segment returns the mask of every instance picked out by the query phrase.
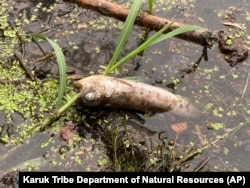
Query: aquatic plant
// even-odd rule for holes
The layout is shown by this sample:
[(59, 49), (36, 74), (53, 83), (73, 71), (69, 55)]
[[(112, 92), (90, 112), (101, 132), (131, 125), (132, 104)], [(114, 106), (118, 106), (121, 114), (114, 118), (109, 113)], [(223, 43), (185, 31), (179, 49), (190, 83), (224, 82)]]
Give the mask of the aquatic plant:
[(38, 38), (39, 39), (48, 41), (49, 43), (53, 48), (54, 49), (57, 60), (58, 67), (59, 71), (59, 86), (57, 100), (57, 105), (59, 108), (62, 102), (62, 100), (66, 87), (66, 67), (65, 58), (63, 53), (62, 50), (58, 44), (45, 36), (40, 34), (34, 34), (36, 33), (30, 35), (34, 38)]
[[(112, 57), (107, 67), (103, 73), (105, 75), (110, 74), (110, 73), (135, 56), (151, 46), (156, 44), (164, 40), (174, 37), (183, 33), (195, 30), (201, 30), (202, 28), (198, 26), (192, 25), (186, 25), (171, 31), (165, 34), (162, 34), (169, 29), (169, 27), (175, 22), (171, 22), (167, 24), (160, 30), (153, 35), (142, 44), (117, 62), (117, 58), (118, 58), (131, 31), (134, 24), (136, 18), (139, 12), (139, 9), (142, 2), (142, 0), (137, 0), (139, 1), (134, 1), (132, 5), (128, 16), (125, 22), (121, 33), (117, 43), (116, 48)], [(152, 9), (152, 3), (153, 2), (149, 1), (150, 6)]]
[[(102, 74), (107, 75), (111, 73), (117, 69), (122, 65), (135, 56), (151, 46), (158, 43), (162, 41), (190, 31), (197, 30), (201, 30), (202, 28), (198, 26), (192, 25), (188, 25), (180, 27), (164, 34), (174, 22), (171, 22), (167, 24), (160, 30), (156, 32), (142, 44), (134, 50), (122, 58), (118, 61), (117, 61), (123, 48), (127, 40), (134, 25), (135, 20), (139, 13), (140, 8), (143, 0), (139, 0), (137, 1), (133, 1), (131, 8), (125, 22), (112, 57), (106, 68)], [(31, 36), (38, 38), (48, 41), (54, 49), (57, 60), (59, 71), (59, 76), (60, 78), (58, 96), (57, 100), (60, 104), (61, 99), (62, 99), (65, 88), (66, 80), (65, 82), (66, 76), (66, 69), (63, 54), (60, 48), (57, 44), (46, 37), (42, 35), (34, 34)], [(71, 99), (55, 113), (41, 125), (38, 125), (33, 131), (33, 133), (46, 129), (51, 124), (64, 112), (72, 105), (74, 104), (81, 95), (80, 91), (76, 96)], [(149, 1), (149, 6), (151, 10), (154, 2)]]
[(151, 13), (152, 13), (153, 9), (153, 0), (148, 0), (149, 8), (148, 12)]

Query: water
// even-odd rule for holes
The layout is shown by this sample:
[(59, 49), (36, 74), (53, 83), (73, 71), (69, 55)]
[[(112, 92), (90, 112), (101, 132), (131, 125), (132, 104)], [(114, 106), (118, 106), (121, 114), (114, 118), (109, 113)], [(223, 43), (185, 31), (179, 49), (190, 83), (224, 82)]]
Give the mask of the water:
[[(168, 139), (176, 141), (176, 151), (180, 152), (187, 147), (204, 148), (200, 154), (188, 161), (189, 167), (185, 166), (181, 167), (182, 171), (194, 171), (204, 160), (208, 161), (201, 171), (245, 171), (250, 170), (249, 157), (250, 121), (250, 88), (249, 79), (250, 63), (248, 59), (232, 67), (225, 61), (216, 44), (211, 48), (207, 50), (208, 60), (202, 56), (203, 47), (177, 38), (160, 43), (144, 51), (143, 55), (135, 58), (124, 65), (119, 76), (140, 76), (148, 83), (171, 90), (175, 93), (189, 98), (201, 111), (202, 115), (196, 118), (188, 118), (175, 115), (170, 112), (156, 114), (150, 117), (139, 116), (145, 121), (140, 125), (154, 132), (166, 132)], [(54, 12), (41, 11), (37, 20), (28, 25), (26, 29), (30, 32), (41, 32), (50, 38), (57, 38), (60, 45), (68, 48), (65, 54), (68, 68), (73, 68), (76, 74), (98, 73), (107, 63), (112, 56), (120, 31), (121, 22), (109, 19), (93, 12), (84, 10), (70, 3), (56, 3)], [(209, 29), (215, 33), (225, 28), (223, 24), (225, 15), (235, 14), (237, 22), (245, 27), (247, 45), (249, 45), (249, 15), (250, 3), (245, 0), (215, 1), (210, 2), (202, 0), (198, 1), (181, 1), (178, 5), (172, 3), (170, 9), (166, 4), (154, 10), (156, 15), (188, 24), (196, 24)], [(126, 54), (140, 44), (141, 40), (137, 37), (144, 30), (136, 25), (122, 53)], [(37, 46), (32, 43), (28, 45), (27, 57), (33, 58), (43, 55)], [(188, 127), (185, 131), (177, 135), (170, 126), (183, 122), (187, 123)], [(28, 3), (35, 7), (36, 2), (21, 2), (21, 6), (15, 5), (14, 14), (26, 7), (29, 13)], [(5, 171), (16, 165), (17, 158), (13, 157), (8, 160), (9, 165), (0, 167), (0, 171)], [(34, 151), (37, 155), (30, 158), (39, 158), (44, 151), (32, 146)], [(57, 71), (54, 63), (51, 73), (56, 75)], [(189, 70), (198, 62), (196, 70)], [(56, 146), (64, 145), (64, 142), (58, 142)], [(7, 152), (5, 147), (1, 146), (2, 151)], [(55, 157), (50, 151), (48, 157)], [(71, 164), (72, 169), (80, 168)], [(54, 4), (45, 4), (47, 8)], [(50, 50), (45, 44), (44, 49)], [(156, 5), (162, 1), (155, 1)], [(104, 23), (110, 22), (107, 27)], [(41, 29), (40, 24), (45, 25)], [(222, 139), (217, 139), (219, 135)], [(28, 148), (23, 147), (23, 151)]]

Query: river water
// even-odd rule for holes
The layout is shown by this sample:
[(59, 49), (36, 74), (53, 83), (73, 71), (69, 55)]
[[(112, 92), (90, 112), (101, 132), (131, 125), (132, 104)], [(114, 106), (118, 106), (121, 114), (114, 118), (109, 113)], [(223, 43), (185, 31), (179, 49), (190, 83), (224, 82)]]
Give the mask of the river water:
[[(174, 141), (175, 145), (174, 151), (184, 156), (187, 148), (193, 151), (202, 151), (181, 165), (181, 171), (195, 171), (198, 167), (202, 171), (248, 171), (250, 167), (249, 159), (250, 151), (250, 62), (248, 58), (234, 66), (230, 66), (224, 59), (224, 55), (220, 52), (217, 42), (207, 52), (207, 59), (203, 54), (203, 46), (177, 38), (173, 38), (155, 45), (144, 51), (142, 55), (135, 58), (122, 66), (121, 71), (118, 75), (119, 77), (140, 76), (146, 83), (169, 89), (176, 94), (187, 97), (201, 112), (199, 116), (191, 117), (185, 117), (168, 112), (156, 114), (149, 117), (139, 114), (139, 118), (143, 120), (141, 126), (155, 133), (166, 132), (167, 141)], [(38, 16), (36, 20), (26, 25), (25, 30), (29, 32), (42, 33), (52, 39), (56, 39), (61, 46), (69, 48), (65, 54), (68, 69), (74, 70), (74, 74), (80, 74), (84, 75), (95, 74), (105, 66), (112, 56), (122, 23), (114, 19), (103, 16), (91, 10), (86, 10), (70, 3), (59, 1), (44, 1), (40, 8), (34, 8), (39, 4), (35, 1), (18, 1), (14, 4), (13, 15), (26, 10), (28, 16), (32, 17), (32, 12)], [(249, 47), (250, 15), (250, 3), (245, 0), (233, 0), (209, 1), (201, 0), (167, 1), (156, 0), (153, 14), (183, 23), (197, 25), (216, 33), (228, 27), (224, 24), (231, 15), (237, 17), (233, 27), (240, 27), (244, 32), (245, 45)], [(1, 148), (4, 154), (0, 166), (0, 173), (17, 166), (21, 163), (32, 159), (37, 160), (46, 153), (46, 148), (41, 148), (39, 144), (50, 138), (47, 133), (40, 133), (33, 139), (37, 142), (27, 141), (26, 146), (20, 149), (15, 149), (12, 154), (3, 145)], [(122, 54), (126, 54), (137, 47), (141, 43), (140, 34), (145, 30), (136, 25), (126, 44)], [(25, 56), (32, 58), (38, 57), (42, 54), (35, 44), (30, 44)], [(179, 133), (175, 132), (173, 128), (181, 124), (187, 125), (187, 129)], [(52, 144), (62, 147), (67, 147), (64, 142), (58, 141)], [(57, 71), (55, 63), (50, 70), (53, 75)], [(89, 169), (99, 170), (100, 165), (93, 166)], [(73, 164), (69, 169), (77, 170), (81, 169), (78, 165), (76, 169)], [(26, 160), (24, 151), (28, 151), (32, 148)], [(98, 154), (93, 160), (91, 165), (98, 161)], [(57, 165), (51, 169), (62, 170)], [(50, 153), (47, 157), (52, 157), (55, 155)], [(85, 149), (92, 146), (85, 144)], [(119, 3), (127, 3), (127, 1), (119, 1)], [(54, 7), (53, 11), (49, 11), (50, 7)], [(145, 2), (144, 8), (148, 7)], [(105, 158), (106, 154), (100, 155)], [(154, 34), (152, 30), (149, 35)], [(89, 167), (84, 166), (85, 170)]]

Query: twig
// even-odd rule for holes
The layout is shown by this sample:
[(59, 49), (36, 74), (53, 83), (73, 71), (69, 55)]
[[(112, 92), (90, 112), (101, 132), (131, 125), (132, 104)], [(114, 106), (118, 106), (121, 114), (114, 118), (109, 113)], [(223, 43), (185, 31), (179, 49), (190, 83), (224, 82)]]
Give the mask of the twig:
[(203, 135), (200, 129), (200, 126), (199, 125), (195, 125), (195, 129), (198, 137), (201, 144), (204, 145), (205, 144)]
[(172, 163), (172, 166), (176, 166), (177, 164), (181, 164), (186, 161), (190, 159), (191, 158), (192, 158), (198, 154), (203, 153), (201, 152), (205, 150), (206, 149), (207, 149), (212, 146), (215, 146), (216, 143), (225, 138), (230, 136), (231, 134), (235, 133), (235, 131), (239, 130), (243, 125), (240, 124), (235, 127), (231, 129), (230, 129), (222, 135), (217, 136), (215, 140), (206, 144), (206, 145), (201, 148), (198, 148), (192, 152), (189, 153), (184, 157), (179, 160)]
[(29, 77), (31, 80), (35, 80), (35, 76), (33, 75), (31, 70), (26, 66), (23, 60), (17, 53), (18, 52), (14, 52), (14, 54), (15, 56), (22, 66), (26, 73)]
[[(22, 57), (15, 51), (14, 50), (14, 55), (20, 63), (23, 68), (28, 76), (29, 76), (30, 79), (34, 81), (35, 80), (35, 76), (32, 73), (31, 69), (28, 68), (24, 62), (25, 50), (25, 40), (22, 34), (20, 34), (24, 32), (23, 31), (24, 24), (22, 24), (21, 28), (18, 35), (18, 39), (19, 39), (22, 50)], [(23, 10), (22, 20), (23, 18), (23, 21), (26, 17), (26, 10)]]
[(37, 63), (41, 61), (43, 61), (53, 56), (54, 56), (54, 54), (56, 53), (52, 52), (50, 53), (49, 53), (39, 58), (38, 58), (34, 61), (31, 63)]
[(250, 71), (249, 70), (248, 74), (245, 86), (243, 90), (243, 92), (241, 98), (241, 103), (242, 103), (245, 93), (247, 89), (250, 75)]
[[(127, 16), (129, 12), (129, 9), (123, 7), (123, 6), (103, 0), (74, 0), (76, 1), (68, 0), (64, 0), (72, 3), (73, 2), (78, 4), (78, 6), (85, 8), (94, 10), (106, 16), (114, 17), (115, 18), (122, 21), (125, 21)], [(206, 47), (210, 48), (212, 47), (214, 42), (217, 41), (217, 36), (211, 32), (206, 30), (195, 30), (197, 31), (187, 32), (177, 36), (178, 37), (185, 40), (199, 44)], [(161, 29), (167, 24), (173, 22), (170, 20), (153, 15), (146, 12), (144, 12), (139, 15), (138, 16), (135, 22), (136, 24), (156, 31)], [(171, 27), (165, 32), (169, 32), (185, 25), (186, 24), (175, 22), (171, 25)]]
[[(39, 58), (38, 58), (34, 61), (31, 63), (37, 63), (41, 61), (43, 61), (55, 55), (55, 52), (50, 52), (52, 53), (49, 53)], [(65, 49), (67, 48), (62, 48), (63, 51), (67, 50)]]
[(201, 162), (198, 166), (199, 167), (197, 167), (192, 171), (194, 172), (198, 172), (206, 165), (210, 158), (209, 157), (207, 158)]
[(230, 22), (224, 22), (223, 25), (229, 26), (233, 26), (238, 28), (244, 31), (244, 30), (239, 24)]

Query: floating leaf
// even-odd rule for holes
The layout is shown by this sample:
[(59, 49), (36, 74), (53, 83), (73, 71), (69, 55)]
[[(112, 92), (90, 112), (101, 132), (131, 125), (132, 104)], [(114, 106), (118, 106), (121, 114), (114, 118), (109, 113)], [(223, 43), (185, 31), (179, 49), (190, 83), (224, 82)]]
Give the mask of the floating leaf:
[(179, 123), (173, 124), (171, 125), (171, 129), (177, 133), (178, 134), (186, 130), (187, 128), (187, 122), (181, 122)]
[(66, 124), (68, 125), (64, 125), (61, 127), (60, 134), (61, 137), (63, 139), (61, 140), (68, 141), (73, 138), (74, 134), (73, 128), (74, 130), (74, 124)]
[(212, 123), (211, 126), (212, 126), (214, 130), (219, 130), (223, 128), (224, 126), (224, 124), (222, 123)]

